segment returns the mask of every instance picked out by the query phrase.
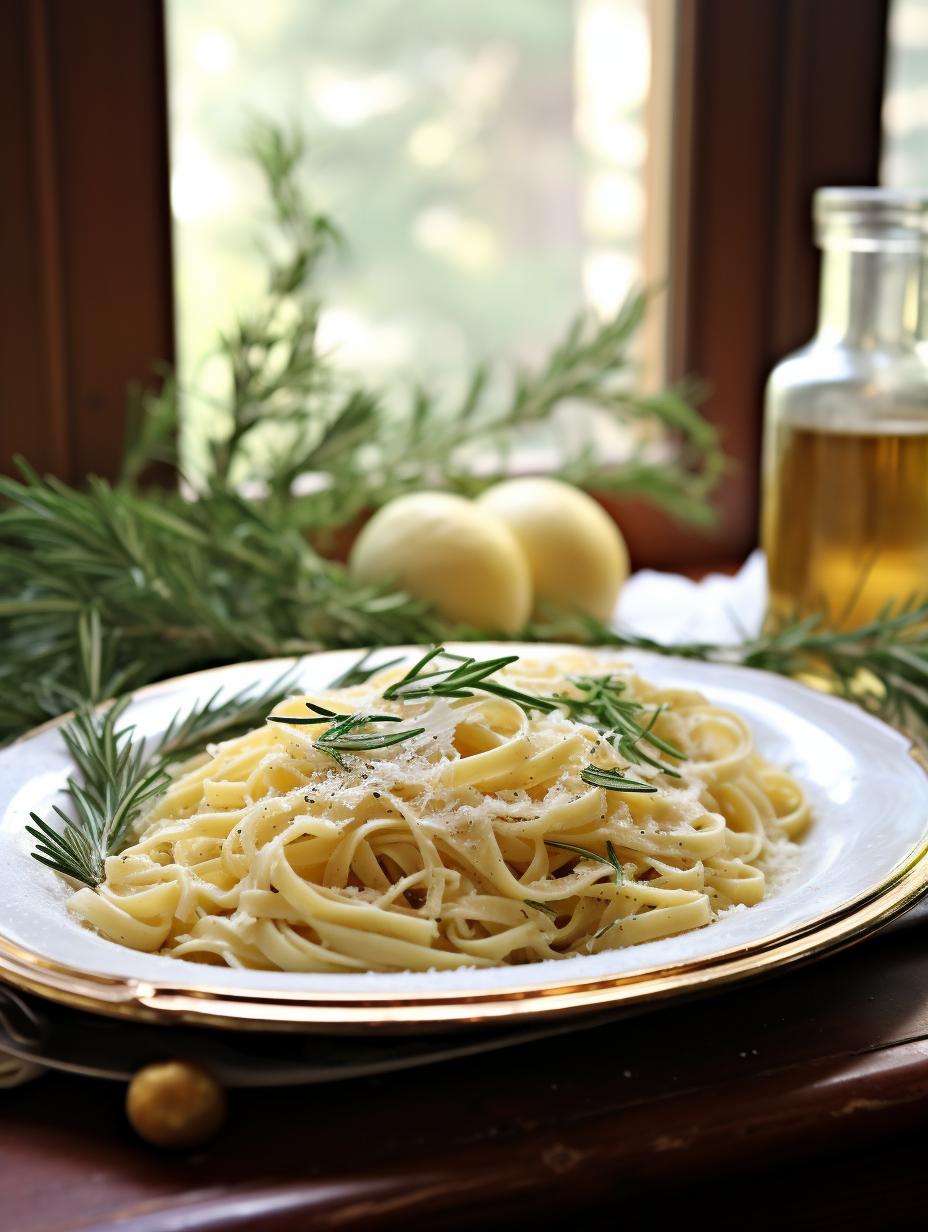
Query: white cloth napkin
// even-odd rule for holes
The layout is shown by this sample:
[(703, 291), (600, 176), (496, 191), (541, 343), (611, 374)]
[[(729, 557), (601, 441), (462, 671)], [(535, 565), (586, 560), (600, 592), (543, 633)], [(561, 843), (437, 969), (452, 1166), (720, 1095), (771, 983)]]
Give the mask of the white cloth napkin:
[(614, 616), (615, 626), (623, 631), (649, 637), (664, 643), (684, 641), (691, 642), (737, 643), (760, 632), (766, 604), (767, 590), (765, 559), (761, 551), (755, 551), (735, 576), (710, 574), (697, 583), (677, 574), (643, 570), (631, 577), (621, 592)]

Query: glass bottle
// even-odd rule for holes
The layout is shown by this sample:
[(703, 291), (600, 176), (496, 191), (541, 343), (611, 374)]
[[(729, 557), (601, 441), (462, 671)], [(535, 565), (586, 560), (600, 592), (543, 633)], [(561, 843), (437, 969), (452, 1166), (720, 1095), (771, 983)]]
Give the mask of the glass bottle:
[(812, 342), (777, 365), (768, 381), (765, 420), (762, 538), (767, 557), (771, 612), (776, 622), (818, 613), (833, 627), (853, 627), (875, 617), (885, 606), (928, 591), (928, 348), (919, 342), (919, 300), (925, 197), (879, 189), (829, 188), (817, 191), (814, 202), (815, 237), (823, 250), (818, 331)]

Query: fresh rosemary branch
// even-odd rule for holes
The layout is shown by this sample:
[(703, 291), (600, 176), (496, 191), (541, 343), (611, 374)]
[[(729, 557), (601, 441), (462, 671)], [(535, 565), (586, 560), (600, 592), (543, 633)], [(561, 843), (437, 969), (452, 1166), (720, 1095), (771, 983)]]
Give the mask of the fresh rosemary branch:
[(571, 677), (571, 682), (581, 693), (580, 699), (564, 695), (561, 699), (572, 717), (599, 730), (620, 755), (630, 762), (645, 762), (673, 777), (680, 777), (678, 770), (641, 749), (644, 742), (678, 760), (685, 760), (685, 753), (655, 732), (654, 727), (664, 707), (653, 707), (646, 725), (638, 721), (648, 710), (642, 703), (627, 695), (627, 684), (611, 675)]
[(34, 858), (50, 867), (92, 887), (103, 881), (105, 857), (114, 853), (144, 804), (161, 792), (169, 779), (162, 759), (146, 760), (143, 744), (131, 741), (131, 729), (116, 726), (129, 701), (128, 697), (110, 706), (101, 717), (89, 708), (78, 712), (62, 733), (69, 752), (79, 772), (81, 781), (70, 778), (67, 789), (75, 812), (71, 818), (55, 805), (55, 812), (64, 824), (60, 834), (35, 813), (30, 814), (34, 825), (25, 828), (37, 841)]
[[(580, 402), (612, 422), (633, 426), (631, 452), (618, 463), (602, 464), (601, 452), (582, 442), (560, 459), (560, 473), (577, 485), (649, 499), (680, 519), (706, 525), (715, 519), (708, 500), (726, 464), (714, 429), (694, 410), (682, 389), (644, 395), (637, 391), (629, 351), (650, 297), (634, 293), (614, 316), (602, 322), (589, 314), (579, 316), (537, 370), (516, 372), (507, 396), (486, 365), (477, 368), (456, 404), (437, 399), (421, 387), (389, 397), (340, 368), (318, 345), (318, 327), (323, 304), (318, 277), (341, 241), (333, 221), (316, 210), (302, 183), (307, 154), (302, 136), (259, 122), (250, 133), (249, 153), (264, 182), (271, 207), (273, 252), (265, 297), (219, 337), (218, 356), (225, 368), (227, 395), (219, 405), (209, 403), (210, 425), (217, 425), (199, 475), (187, 475), (201, 494), (251, 478), (260, 481), (272, 516), (285, 525), (303, 528), (339, 527), (402, 492), (423, 487), (443, 487), (471, 494), (508, 473), (511, 451), (526, 429), (549, 425), (559, 406)], [(182, 408), (205, 400), (196, 389), (182, 389), (169, 381), (159, 394), (135, 399), (124, 477), (134, 480), (150, 461), (170, 461)], [(294, 481), (309, 474), (321, 479), (309, 493), (293, 496)]]
[(886, 607), (876, 619), (852, 629), (832, 629), (818, 616), (774, 624), (769, 621), (760, 635), (735, 644), (679, 642), (661, 643), (645, 637), (626, 634), (587, 617), (570, 617), (535, 626), (531, 633), (540, 640), (576, 640), (601, 645), (611, 645), (715, 663), (745, 666), (794, 678), (847, 699), (907, 733), (917, 744), (928, 748), (928, 600), (918, 599)]
[[(383, 695), (387, 699), (409, 701), (440, 697), (468, 697), (477, 690), (513, 701), (528, 714), (566, 710), (570, 717), (599, 731), (618, 753), (630, 762), (645, 762), (675, 777), (680, 777), (678, 772), (642, 750), (639, 743), (645, 742), (678, 759), (686, 758), (683, 752), (658, 736), (652, 729), (662, 709), (655, 707), (646, 727), (635, 717), (647, 711), (643, 704), (625, 695), (626, 685), (610, 676), (571, 678), (581, 695), (578, 699), (565, 694), (548, 696), (528, 694), (493, 678), (497, 672), (517, 661), (518, 654), (480, 661), (451, 653), (436, 645), (420, 658), (401, 679), (388, 686)], [(618, 771), (590, 765), (581, 772), (581, 778), (589, 784), (611, 790), (652, 793), (658, 789), (652, 785), (629, 778)], [(458, 666), (447, 668), (434, 666), (439, 659), (452, 659)]]
[(27, 831), (37, 840), (33, 858), (67, 876), (94, 888), (104, 879), (105, 860), (123, 847), (128, 831), (146, 804), (161, 792), (170, 780), (169, 767), (203, 748), (207, 742), (228, 739), (251, 727), (288, 694), (288, 672), (259, 694), (247, 689), (224, 701), (218, 701), (218, 692), (175, 719), (151, 749), (143, 739), (134, 738), (134, 727), (118, 725), (132, 697), (121, 697), (101, 713), (86, 705), (62, 729), (62, 735), (79, 775), (68, 780), (67, 791), (73, 805), (70, 816), (56, 806), (54, 810), (63, 824), (60, 832), (34, 813)]
[[(443, 409), (419, 390), (402, 431), (392, 431), (382, 448), (383, 472), (388, 481), (375, 504), (427, 479), (430, 486), (446, 486), (471, 496), (507, 475), (512, 447), (527, 426), (550, 423), (556, 408), (569, 401), (583, 402), (618, 424), (647, 423), (658, 430), (657, 444), (641, 445), (619, 463), (603, 464), (600, 451), (581, 444), (560, 462), (559, 475), (580, 487), (639, 496), (662, 507), (681, 520), (709, 526), (715, 518), (708, 500), (726, 466), (714, 429), (698, 414), (679, 391), (667, 390), (652, 396), (642, 396), (631, 388), (628, 347), (642, 321), (649, 300), (645, 292), (632, 295), (613, 318), (602, 322), (586, 314), (574, 319), (564, 337), (537, 371), (517, 373), (510, 397), (501, 407), (493, 407), (487, 395), (489, 371), (478, 368), (457, 408)], [(461, 453), (473, 454), (482, 454), (479, 475), (467, 467)]]
[(314, 712), (313, 716), (269, 716), (271, 721), (289, 725), (306, 725), (327, 724), (327, 730), (313, 743), (313, 747), (331, 756), (343, 769), (347, 768), (341, 756), (342, 753), (358, 753), (391, 747), (415, 736), (421, 735), (425, 729), (421, 727), (388, 732), (368, 731), (362, 730), (376, 723), (396, 723), (401, 721), (399, 716), (387, 714), (365, 714), (340, 715), (314, 703), (306, 702), (307, 707)]
[[(440, 647), (434, 647), (411, 667), (404, 677), (387, 688), (383, 697), (407, 701), (433, 697), (470, 697), (475, 689), (512, 700), (528, 713), (549, 713), (559, 708), (566, 710), (570, 717), (599, 731), (610, 745), (629, 762), (645, 762), (673, 777), (680, 777), (679, 772), (641, 749), (642, 741), (679, 760), (685, 760), (685, 753), (652, 730), (663, 707), (653, 707), (647, 724), (642, 724), (637, 717), (647, 712), (647, 706), (626, 695), (626, 683), (610, 675), (572, 677), (571, 681), (581, 694), (578, 699), (566, 694), (547, 696), (527, 694), (492, 678), (496, 672), (518, 660), (517, 654), (481, 661), (452, 654)], [(589, 765), (580, 776), (589, 784), (612, 790), (654, 793), (657, 787), (629, 778), (615, 770)], [(456, 660), (459, 666), (424, 671), (439, 658)]]
[[(387, 688), (382, 695), (388, 699), (407, 701), (438, 697), (464, 697), (473, 695), (475, 689), (514, 701), (527, 712), (550, 712), (558, 708), (558, 700), (526, 694), (492, 678), (497, 671), (519, 660), (519, 655), (510, 655), (482, 661), (449, 653), (441, 646), (435, 646), (411, 667), (404, 677)], [(439, 657), (455, 660), (459, 665), (452, 668), (422, 671)]]
[(300, 132), (287, 133), (273, 125), (259, 122), (253, 125), (248, 138), (249, 154), (263, 177), (282, 242), (283, 256), (270, 262), (266, 299), (221, 336), (219, 351), (231, 374), (227, 432), (212, 440), (210, 485), (227, 485), (241, 475), (249, 459), (244, 447), (256, 430), (272, 426), (294, 429), (284, 435), (285, 449), (267, 475), (272, 491), (281, 497), (284, 484), (298, 473), (286, 458), (300, 457), (320, 448), (312, 433), (312, 401), (326, 414), (329, 444), (344, 434), (343, 418), (352, 400), (334, 412), (330, 405), (331, 375), (328, 363), (317, 347), (317, 333), (322, 304), (314, 285), (319, 266), (341, 239), (331, 219), (311, 208), (301, 188), (298, 173), (306, 148)]
[(250, 685), (220, 702), (221, 687), (217, 689), (205, 702), (192, 707), (186, 715), (176, 715), (160, 738), (157, 747), (157, 756), (165, 766), (186, 759), (202, 750), (210, 743), (227, 740), (252, 729), (264, 721), (268, 710), (290, 694), (294, 675), (293, 669), (288, 669), (261, 692), (256, 694)]
[(299, 533), (282, 529), (267, 518), (259, 504), (219, 491), (191, 503), (172, 493), (145, 494), (95, 481), (82, 493), (26, 470), (22, 482), (0, 478), (0, 597), (0, 740), (88, 701), (98, 702), (158, 678), (227, 662), (310, 653), (327, 647), (427, 642), (448, 634), (420, 603), (379, 588), (358, 585), (343, 569), (322, 560)]
[[(307, 539), (350, 524), (361, 514), (403, 491), (427, 486), (472, 491), (504, 473), (519, 431), (548, 422), (560, 404), (580, 400), (614, 419), (645, 426), (659, 438), (610, 471), (586, 448), (562, 462), (573, 482), (648, 497), (680, 516), (703, 522), (711, 516), (707, 498), (723, 463), (714, 432), (676, 391), (645, 398), (634, 391), (628, 354), (646, 299), (636, 295), (611, 321), (578, 320), (535, 373), (518, 373), (509, 397), (499, 398), (485, 368), (475, 373), (461, 402), (447, 406), (417, 388), (407, 399), (387, 399), (335, 365), (318, 346), (321, 271), (338, 246), (337, 229), (311, 203), (302, 186), (304, 142), (270, 125), (255, 127), (250, 152), (267, 188), (275, 228), (266, 295), (219, 338), (228, 396), (208, 409), (213, 435), (200, 472), (183, 477), (197, 499), (183, 500), (175, 487), (137, 487), (153, 462), (181, 478), (177, 448), (182, 407), (203, 396), (167, 376), (159, 392), (131, 397), (123, 472), (116, 487), (92, 478), (82, 491), (37, 476), (23, 465), (24, 481), (0, 481), (0, 740), (49, 717), (171, 674), (226, 662), (345, 646), (425, 643), (486, 632), (445, 628), (423, 607), (403, 595), (356, 585), (343, 569), (320, 558)], [(297, 478), (314, 476), (312, 492), (294, 493)], [(244, 481), (253, 481), (254, 498), (241, 495)], [(482, 457), (479, 477), (467, 460)], [(83, 671), (93, 661), (92, 681)]]
[[(580, 699), (564, 695), (547, 696), (528, 694), (494, 678), (497, 672), (520, 659), (516, 654), (481, 661), (449, 652), (442, 646), (434, 646), (412, 665), (401, 679), (388, 686), (383, 692), (384, 699), (409, 702), (435, 698), (463, 698), (479, 691), (513, 701), (527, 713), (546, 713), (565, 708), (573, 719), (595, 728), (627, 761), (644, 761), (677, 778), (680, 773), (644, 752), (638, 745), (642, 740), (680, 760), (686, 755), (653, 732), (653, 725), (662, 710), (655, 708), (646, 727), (635, 717), (647, 709), (641, 703), (625, 695), (626, 685), (610, 676), (571, 678), (581, 694)], [(314, 746), (331, 754), (341, 763), (338, 752), (389, 747), (422, 732), (422, 728), (390, 733), (357, 734), (355, 730), (375, 722), (398, 722), (397, 715), (341, 716), (314, 703), (307, 703), (314, 716), (271, 716), (272, 721), (294, 725), (333, 724)], [(632, 779), (617, 770), (588, 765), (580, 775), (587, 784), (611, 790), (652, 793), (657, 787)], [(367, 668), (367, 655), (337, 681), (354, 681), (359, 674), (364, 679), (399, 660)], [(455, 667), (434, 666), (441, 659), (454, 661)]]

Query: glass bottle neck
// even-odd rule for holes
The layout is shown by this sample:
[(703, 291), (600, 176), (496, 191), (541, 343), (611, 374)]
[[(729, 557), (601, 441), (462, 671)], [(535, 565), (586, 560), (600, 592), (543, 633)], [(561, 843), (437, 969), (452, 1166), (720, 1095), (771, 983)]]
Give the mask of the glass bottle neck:
[(825, 245), (822, 264), (818, 341), (864, 349), (913, 346), (918, 328), (920, 255), (919, 250), (859, 250), (844, 246)]

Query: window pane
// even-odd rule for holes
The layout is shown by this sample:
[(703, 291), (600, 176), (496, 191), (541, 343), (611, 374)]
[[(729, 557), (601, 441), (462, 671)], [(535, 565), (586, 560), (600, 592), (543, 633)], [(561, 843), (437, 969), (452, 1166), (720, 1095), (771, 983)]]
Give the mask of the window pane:
[[(258, 177), (241, 153), (249, 120), (255, 114), (304, 129), (311, 145), (309, 183), (317, 203), (334, 217), (347, 238), (347, 254), (327, 271), (323, 339), (346, 365), (363, 368), (373, 379), (417, 378), (450, 393), (475, 361), (489, 357), (531, 363), (583, 304), (611, 313), (632, 286), (666, 271), (643, 268), (650, 49), (649, 0), (358, 0), (342, 5), (320, 0), (168, 0), (172, 178), (180, 371), (185, 384), (197, 379), (218, 394), (221, 376), (203, 365), (219, 329), (262, 288), (264, 273), (255, 234), (264, 209)], [(196, 464), (208, 428), (204, 403), (190, 403), (186, 423), (188, 461)]]
[(890, 11), (887, 81), (884, 109), (884, 145), (881, 177), (884, 184), (891, 187), (928, 189), (928, 0), (893, 0)]

